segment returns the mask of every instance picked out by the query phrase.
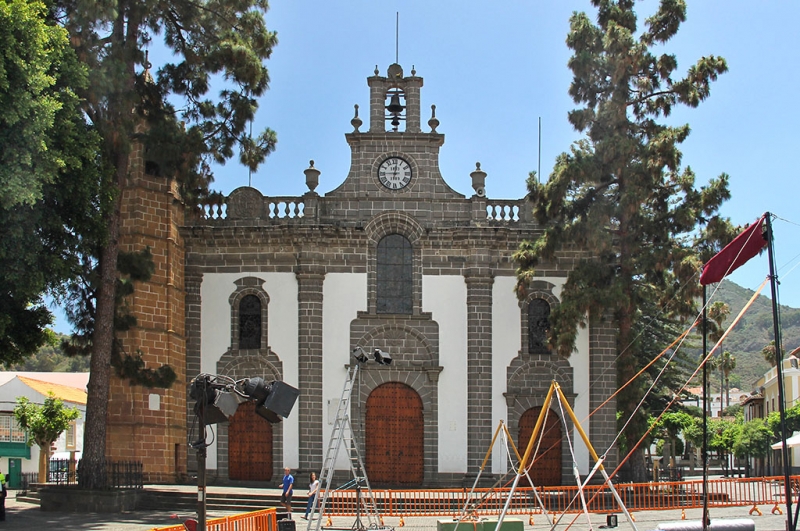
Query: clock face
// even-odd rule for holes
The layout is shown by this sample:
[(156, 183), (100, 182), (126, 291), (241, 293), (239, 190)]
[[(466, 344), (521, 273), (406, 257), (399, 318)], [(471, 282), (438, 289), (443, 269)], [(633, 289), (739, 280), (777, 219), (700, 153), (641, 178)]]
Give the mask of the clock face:
[(412, 176), (412, 171), (408, 162), (399, 157), (390, 157), (383, 161), (380, 166), (378, 172), (378, 177), (383, 186), (391, 190), (398, 190), (408, 186)]

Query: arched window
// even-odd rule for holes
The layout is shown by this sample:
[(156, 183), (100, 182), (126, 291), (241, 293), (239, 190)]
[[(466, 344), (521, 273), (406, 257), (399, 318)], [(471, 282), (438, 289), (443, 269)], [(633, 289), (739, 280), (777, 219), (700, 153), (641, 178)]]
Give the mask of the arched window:
[(550, 304), (544, 299), (537, 298), (531, 300), (528, 305), (528, 348), (529, 354), (541, 354), (549, 352), (547, 333), (549, 329)]
[(239, 349), (257, 349), (261, 347), (261, 301), (256, 295), (246, 295), (241, 300), (239, 304)]
[(413, 309), (412, 286), (412, 268), (413, 251), (410, 241), (400, 234), (390, 234), (380, 240), (377, 246), (377, 267), (376, 271), (377, 303), (377, 313), (411, 314)]

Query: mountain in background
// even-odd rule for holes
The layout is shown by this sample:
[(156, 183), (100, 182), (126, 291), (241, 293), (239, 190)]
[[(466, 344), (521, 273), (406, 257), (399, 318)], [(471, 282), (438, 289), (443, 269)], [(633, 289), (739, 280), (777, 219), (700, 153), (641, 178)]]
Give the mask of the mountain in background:
[[(752, 391), (755, 383), (771, 366), (763, 357), (761, 350), (773, 340), (773, 324), (772, 301), (762, 294), (769, 291), (768, 285), (731, 332), (722, 345), (722, 351), (728, 350), (736, 357), (736, 367), (730, 376), (730, 388), (737, 387), (744, 391)], [(755, 292), (729, 281), (723, 281), (714, 293), (713, 285), (708, 288), (709, 304), (721, 300), (730, 306), (730, 315), (723, 325), (728, 327)], [(785, 354), (800, 346), (800, 309), (780, 305), (780, 318), (782, 327), (781, 333)], [(710, 380), (715, 391), (719, 388), (720, 373), (717, 370)]]

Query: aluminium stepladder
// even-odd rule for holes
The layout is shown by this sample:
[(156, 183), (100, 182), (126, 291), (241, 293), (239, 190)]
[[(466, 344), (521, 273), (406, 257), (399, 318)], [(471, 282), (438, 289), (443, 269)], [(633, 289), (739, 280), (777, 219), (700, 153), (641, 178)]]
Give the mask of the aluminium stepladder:
[[(380, 522), (375, 499), (368, 480), (366, 470), (353, 434), (350, 419), (351, 396), (361, 364), (365, 362), (364, 352), (359, 348), (353, 350), (353, 361), (348, 371), (329, 442), (319, 480), (318, 502), (314, 504), (308, 523), (307, 531), (311, 531), (313, 525), (316, 531), (320, 530), (331, 490), (331, 484), (337, 457), (343, 446), (348, 454), (348, 461), (352, 479), (347, 485), (353, 484), (356, 488), (356, 520), (351, 529), (357, 531), (368, 529), (361, 523), (361, 514), (365, 515), (369, 524), (369, 529), (383, 528)], [(315, 525), (313, 524), (315, 516), (317, 517)]]

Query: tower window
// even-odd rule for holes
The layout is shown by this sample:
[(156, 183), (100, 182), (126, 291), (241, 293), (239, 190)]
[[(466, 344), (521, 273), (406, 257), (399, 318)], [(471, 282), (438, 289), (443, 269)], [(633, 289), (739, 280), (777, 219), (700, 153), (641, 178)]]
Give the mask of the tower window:
[(537, 298), (530, 301), (528, 305), (528, 349), (530, 354), (540, 354), (549, 352), (547, 333), (549, 329), (549, 325), (550, 305), (546, 300)]
[(261, 338), (261, 301), (256, 295), (246, 295), (241, 300), (239, 304), (239, 349), (256, 349), (260, 348)]
[(413, 306), (412, 290), (413, 250), (410, 242), (400, 234), (390, 234), (379, 241), (377, 248), (377, 267), (376, 271), (377, 287), (377, 313), (411, 314)]

